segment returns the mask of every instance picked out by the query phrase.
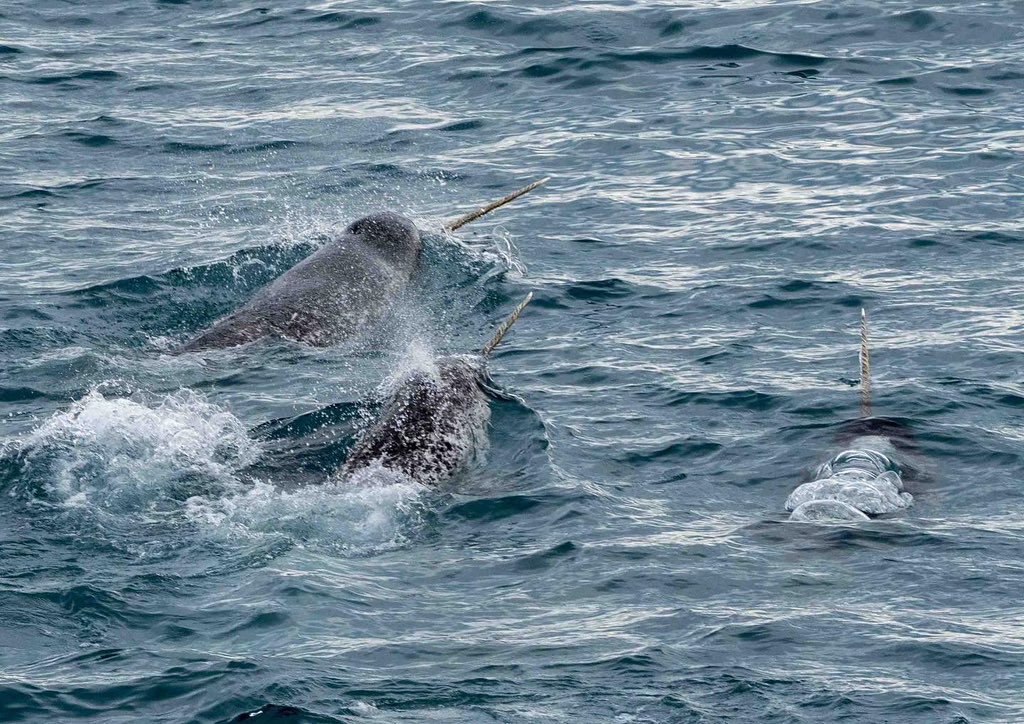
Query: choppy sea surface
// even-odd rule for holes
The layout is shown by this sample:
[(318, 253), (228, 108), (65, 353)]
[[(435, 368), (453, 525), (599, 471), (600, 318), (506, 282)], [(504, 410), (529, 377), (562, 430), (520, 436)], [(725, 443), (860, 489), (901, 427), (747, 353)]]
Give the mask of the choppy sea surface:
[[(6, 0), (0, 13), (0, 720), (128, 722), (1016, 722), (1024, 720), (1024, 228), (1024, 5), (1016, 0), (789, 2), (285, 2)], [(169, 353), (364, 213), (385, 207), (410, 215), (425, 232), (425, 263), (384, 335), (325, 350), (279, 341), (202, 354)], [(406, 480), (343, 481), (332, 475), (372, 413), (366, 402), (384, 381), (439, 354), (471, 352), (529, 289), (537, 298), (490, 363), (496, 394), (485, 455), (439, 489)], [(910, 431), (912, 507), (857, 524), (790, 523), (785, 500), (842, 446), (844, 423), (857, 418), (857, 324), (861, 306), (870, 314), (876, 411)], [(550, 184), (452, 237), (442, 222), (548, 174)]]

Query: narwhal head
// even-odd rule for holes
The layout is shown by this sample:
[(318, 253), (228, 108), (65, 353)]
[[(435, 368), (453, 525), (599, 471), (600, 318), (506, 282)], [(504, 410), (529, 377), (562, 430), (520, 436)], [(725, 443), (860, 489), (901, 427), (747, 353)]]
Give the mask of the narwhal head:
[(394, 212), (378, 212), (358, 219), (348, 226), (346, 233), (356, 237), (368, 247), (374, 249), (378, 254), (389, 262), (411, 271), (417, 265), (422, 249), (419, 231), (416, 226), (410, 219)]
[(787, 498), (785, 506), (791, 513), (790, 520), (803, 522), (832, 523), (867, 521), (871, 517), (895, 512), (910, 507), (913, 496), (904, 490), (904, 473), (906, 466), (896, 461), (909, 444), (909, 429), (897, 419), (872, 416), (870, 357), (866, 311), (862, 309), (860, 331), (860, 417), (842, 424), (838, 440), (844, 449), (819, 467), (813, 479), (798, 486)]
[[(422, 250), (420, 234), (415, 224), (408, 218), (393, 212), (377, 212), (361, 218), (349, 225), (346, 230), (347, 234), (358, 238), (368, 247), (373, 249), (388, 262), (411, 272), (418, 264)], [(505, 205), (544, 184), (549, 179), (545, 178), (535, 182), (477, 210), (443, 225), (444, 231), (451, 232)]]

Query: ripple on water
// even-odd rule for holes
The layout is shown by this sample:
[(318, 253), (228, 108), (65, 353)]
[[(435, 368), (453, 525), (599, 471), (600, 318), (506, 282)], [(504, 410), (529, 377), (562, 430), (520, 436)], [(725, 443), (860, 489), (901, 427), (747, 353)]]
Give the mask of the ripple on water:
[[(369, 8), (326, 3), (297, 7), (165, 0), (67, 5), (9, 1), (0, 8), (0, 166), (0, 404), (0, 551), (0, 719), (35, 721), (781, 721), (1021, 721), (1021, 557), (1021, 386), (1020, 78), (1024, 21), (1019, 2), (696, 2), (399, 4)], [(355, 348), (319, 350), (277, 341), (198, 356), (167, 353), (323, 243), (348, 221), (381, 206), (409, 213), (426, 232), (422, 273), (385, 331)], [(529, 286), (537, 298), (489, 365), (495, 382), (488, 455), (442, 489), (429, 490), (378, 470), (347, 484), (332, 477), (373, 407), (367, 398), (417, 340), (433, 355), (475, 350)], [(835, 526), (788, 524), (782, 504), (813, 463), (843, 446), (843, 420), (857, 414), (857, 308), (871, 312), (875, 408), (914, 429), (913, 509), (888, 518)], [(549, 185), (453, 236), (441, 233), (442, 222), (546, 174)]]

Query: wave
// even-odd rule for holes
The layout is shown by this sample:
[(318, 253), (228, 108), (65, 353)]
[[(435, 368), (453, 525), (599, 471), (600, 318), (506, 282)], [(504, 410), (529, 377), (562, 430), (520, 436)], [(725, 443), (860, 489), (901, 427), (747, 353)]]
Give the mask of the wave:
[(112, 70), (102, 70), (90, 69), (73, 73), (69, 73), (39, 76), (27, 79), (23, 82), (38, 85), (49, 85), (77, 81), (81, 80), (86, 81), (93, 81), (108, 82), (117, 80), (123, 77), (122, 74)]

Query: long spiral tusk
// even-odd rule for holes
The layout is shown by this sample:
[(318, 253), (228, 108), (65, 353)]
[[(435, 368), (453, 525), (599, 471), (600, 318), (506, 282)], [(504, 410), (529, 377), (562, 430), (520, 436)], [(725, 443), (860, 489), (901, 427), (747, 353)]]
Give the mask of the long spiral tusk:
[(516, 322), (523, 311), (533, 298), (533, 292), (527, 293), (527, 295), (499, 327), (494, 335), (488, 343), (482, 348), (481, 353), (485, 358), (498, 346), (504, 337)]
[(501, 199), (447, 223), (442, 227), (447, 231), (452, 232), (500, 207), (505, 205), (546, 183), (551, 177), (545, 177), (509, 194)]

